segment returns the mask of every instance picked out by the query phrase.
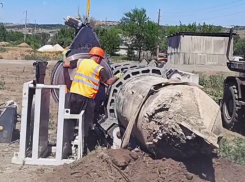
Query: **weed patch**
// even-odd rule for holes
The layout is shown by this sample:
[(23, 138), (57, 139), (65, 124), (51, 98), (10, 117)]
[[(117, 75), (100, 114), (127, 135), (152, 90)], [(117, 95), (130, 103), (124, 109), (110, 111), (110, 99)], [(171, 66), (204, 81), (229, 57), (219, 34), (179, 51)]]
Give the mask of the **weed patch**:
[(51, 60), (49, 56), (47, 55), (41, 55), (34, 54), (30, 55), (26, 55), (25, 58), (27, 60), (41, 60), (46, 61)]
[(0, 47), (0, 53), (7, 52), (7, 49), (3, 47)]
[(245, 165), (245, 140), (241, 138), (235, 138), (231, 140), (224, 138), (221, 141), (219, 154), (220, 156), (221, 157), (226, 158), (230, 160), (235, 163), (242, 165)]
[(120, 63), (125, 61), (126, 59), (127, 61), (127, 57), (125, 56), (110, 56), (111, 61), (112, 61), (116, 63)]
[(203, 74), (199, 74), (199, 84), (204, 87), (204, 92), (206, 92), (217, 104), (219, 101), (219, 99), (221, 99), (223, 95), (223, 83), (225, 79), (225, 76), (222, 74), (211, 75), (209, 76)]
[(5, 88), (5, 84), (6, 84), (4, 80), (0, 80), (0, 90), (4, 90)]

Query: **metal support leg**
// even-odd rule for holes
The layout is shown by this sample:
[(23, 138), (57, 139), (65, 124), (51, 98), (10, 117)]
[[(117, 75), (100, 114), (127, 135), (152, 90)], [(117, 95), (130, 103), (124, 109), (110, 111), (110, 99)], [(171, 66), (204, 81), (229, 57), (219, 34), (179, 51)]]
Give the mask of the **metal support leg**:
[(84, 121), (84, 114), (83, 116), (84, 111), (83, 110), (80, 114), (79, 119), (79, 136), (78, 134), (79, 138), (78, 153), (78, 159), (82, 158), (84, 146), (84, 137), (83, 135), (84, 131), (83, 133), (84, 124), (83, 119)]
[[(19, 164), (45, 165), (61, 165), (65, 163), (70, 163), (75, 160), (62, 159), (63, 140), (64, 120), (67, 119), (79, 119), (79, 128), (78, 133), (79, 131), (78, 154), (78, 158), (82, 158), (83, 152), (83, 142), (84, 144), (83, 137), (83, 133), (84, 110), (79, 114), (70, 114), (70, 110), (65, 108), (65, 85), (54, 86), (48, 85), (38, 84), (35, 86), (30, 82), (24, 84), (23, 92), (22, 111), (21, 129), (20, 140), (20, 144), (19, 153), (14, 153), (14, 157), (12, 159), (12, 163)], [(40, 124), (42, 117), (40, 117), (44, 111), (41, 106), (42, 96), (46, 97), (51, 95), (42, 94), (42, 89), (59, 89), (59, 97), (60, 95), (59, 103), (57, 137), (56, 154), (56, 158), (52, 159), (53, 158), (40, 158), (39, 150), (40, 146), (39, 142), (40, 138), (39, 131), (40, 133)], [(26, 143), (27, 137), (26, 139), (27, 126), (28, 100), (29, 88), (35, 89), (36, 93), (35, 98), (35, 108), (34, 123), (33, 144), (32, 157), (30, 158), (26, 157)], [(47, 126), (41, 129), (44, 129), (46, 132)]]
[[(34, 159), (38, 159), (39, 157), (39, 139), (40, 123), (40, 111), (41, 103), (41, 99), (36, 99), (35, 105), (35, 109), (34, 124), (33, 141), (32, 147), (33, 145), (32, 152), (32, 158)], [(36, 89), (36, 94), (35, 98), (41, 98), (41, 91), (43, 90), (39, 89)]]
[(56, 155), (56, 159), (57, 161), (61, 161), (62, 160), (62, 156), (63, 140), (63, 133), (64, 121), (64, 117), (65, 111), (64, 113), (65, 99), (65, 86), (60, 86), (60, 90), (59, 95), (60, 93), (59, 106), (58, 119), (58, 123), (57, 128), (58, 126), (57, 133), (57, 140)]
[(23, 89), (22, 102), (22, 107), (21, 124), (21, 128), (19, 150), (19, 156), (16, 152), (14, 155), (18, 155), (19, 159), (19, 160), (24, 162), (24, 160), (26, 156), (26, 140), (27, 124), (27, 120), (28, 104), (29, 86), (29, 84), (32, 82), (26, 82), (28, 83), (24, 83)]

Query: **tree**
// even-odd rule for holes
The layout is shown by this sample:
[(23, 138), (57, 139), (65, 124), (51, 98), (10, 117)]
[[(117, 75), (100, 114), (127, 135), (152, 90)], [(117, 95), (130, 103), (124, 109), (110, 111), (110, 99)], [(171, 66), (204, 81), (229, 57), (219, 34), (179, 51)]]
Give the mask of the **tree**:
[(200, 25), (200, 32), (207, 33), (217, 33), (221, 31), (221, 27), (212, 25), (208, 25), (204, 23), (202, 24), (204, 25)]
[(7, 34), (7, 41), (10, 42), (18, 44), (22, 43), (23, 41), (24, 34), (20, 32), (14, 31), (8, 31)]
[(94, 30), (98, 37), (100, 37), (104, 35), (106, 31), (106, 29), (101, 26), (97, 26), (92, 30)]
[(120, 45), (120, 38), (118, 29), (114, 27), (113, 27), (111, 28), (110, 28), (106, 30), (102, 31), (99, 33), (100, 41), (101, 45), (106, 52), (111, 55), (113, 55), (118, 49)]
[(1, 25), (0, 28), (0, 41), (6, 41), (7, 37), (7, 31), (5, 27), (3, 26), (5, 25)]
[(238, 55), (245, 56), (245, 38), (240, 38), (235, 42), (234, 47), (234, 55)]
[(160, 30), (160, 49), (161, 51), (165, 51), (167, 50), (167, 46), (168, 42), (166, 37), (179, 32), (193, 32), (210, 33), (217, 33), (221, 31), (221, 27), (212, 25), (204, 24), (206, 23), (196, 25), (196, 23), (188, 24), (189, 25), (182, 24), (181, 21), (179, 26), (171, 26), (161, 27)]
[(37, 35), (27, 35), (26, 39), (26, 43), (32, 47), (36, 49), (42, 46), (41, 41), (41, 37)]
[(50, 38), (50, 34), (46, 33), (43, 33), (39, 34), (39, 36), (41, 41), (41, 45), (46, 45), (48, 42)]
[(168, 42), (166, 30), (165, 28), (161, 28), (160, 26), (159, 31), (159, 51), (162, 52), (167, 52), (168, 44)]
[(145, 44), (145, 37), (144, 37), (146, 33), (145, 33), (147, 25), (149, 21), (149, 17), (147, 17), (146, 12), (146, 10), (142, 8), (142, 9), (135, 8), (130, 12), (125, 13), (123, 18), (121, 19), (120, 26), (122, 29), (124, 36), (125, 36), (129, 37), (131, 46), (132, 47), (136, 50), (138, 51), (138, 59), (140, 59), (140, 56)]
[(151, 51), (149, 52), (154, 53), (156, 50), (157, 44), (160, 43), (160, 39), (159, 34), (160, 36), (160, 30), (158, 24), (155, 23), (151, 21), (147, 21), (147, 24), (145, 25), (144, 36), (144, 50), (147, 51)]
[(74, 37), (74, 29), (65, 27), (66, 28), (61, 28), (56, 35), (52, 38), (51, 42), (53, 43), (51, 44), (55, 44), (57, 43), (64, 47), (69, 45), (71, 44)]

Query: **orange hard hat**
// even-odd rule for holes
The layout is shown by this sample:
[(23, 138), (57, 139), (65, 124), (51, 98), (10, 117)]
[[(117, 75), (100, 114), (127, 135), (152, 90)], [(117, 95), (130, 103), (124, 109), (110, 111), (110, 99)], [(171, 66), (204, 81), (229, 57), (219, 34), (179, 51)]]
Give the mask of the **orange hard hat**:
[(93, 47), (90, 51), (89, 53), (90, 55), (99, 56), (103, 58), (104, 58), (104, 54), (105, 54), (103, 49), (99, 47)]

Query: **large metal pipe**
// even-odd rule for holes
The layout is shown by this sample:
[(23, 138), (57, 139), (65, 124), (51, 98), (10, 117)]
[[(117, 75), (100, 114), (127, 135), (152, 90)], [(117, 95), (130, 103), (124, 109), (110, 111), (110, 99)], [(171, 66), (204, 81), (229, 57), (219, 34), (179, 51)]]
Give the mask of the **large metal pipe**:
[[(133, 129), (132, 133), (142, 145), (154, 152), (158, 157), (188, 157), (202, 153), (208, 153), (217, 148), (219, 139), (222, 135), (222, 125), (218, 105), (206, 94), (200, 89), (198, 87), (185, 85), (171, 85), (161, 87), (153, 94), (146, 99), (145, 103), (141, 109)], [(147, 94), (150, 88), (156, 84), (167, 82), (169, 80), (159, 77), (142, 75), (144, 76), (139, 76), (133, 77), (122, 85), (115, 101), (117, 118), (122, 125), (126, 128), (131, 118), (137, 114), (137, 109)]]

